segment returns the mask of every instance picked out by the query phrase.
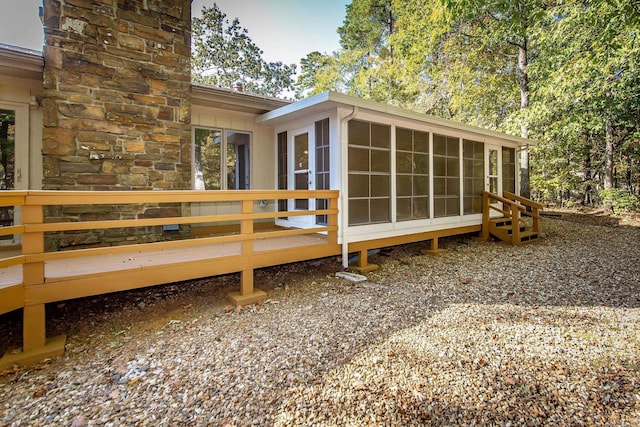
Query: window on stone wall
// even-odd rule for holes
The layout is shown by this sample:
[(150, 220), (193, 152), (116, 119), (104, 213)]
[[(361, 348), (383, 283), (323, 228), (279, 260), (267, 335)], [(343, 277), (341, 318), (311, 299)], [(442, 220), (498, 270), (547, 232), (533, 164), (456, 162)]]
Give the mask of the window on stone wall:
[(349, 226), (389, 222), (391, 218), (390, 211), (390, 169), (391, 163), (390, 142), (391, 126), (357, 120), (350, 120), (348, 127), (348, 181), (349, 203)]
[(429, 218), (429, 133), (401, 128), (396, 128), (396, 215), (397, 221)]
[(251, 133), (241, 132), (223, 129), (205, 128), (194, 128), (194, 190), (217, 190), (224, 189), (231, 190), (250, 189), (250, 151)]
[(482, 213), (482, 193), (484, 189), (484, 177), (485, 173), (484, 154), (484, 143), (470, 140), (463, 140), (463, 174), (464, 178), (463, 185), (464, 199), (463, 197), (464, 214), (473, 214)]
[(515, 156), (516, 151), (515, 148), (502, 147), (502, 185), (503, 191), (514, 193), (516, 192), (516, 160)]
[(433, 170), (434, 218), (452, 216), (456, 216), (460, 214), (460, 190), (459, 139), (448, 136), (433, 134)]

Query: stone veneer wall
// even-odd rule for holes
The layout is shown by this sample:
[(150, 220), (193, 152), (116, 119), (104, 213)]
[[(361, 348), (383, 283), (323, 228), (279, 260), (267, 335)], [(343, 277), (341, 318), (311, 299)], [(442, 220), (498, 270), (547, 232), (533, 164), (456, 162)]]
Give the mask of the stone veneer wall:
[(191, 187), (190, 158), (190, 44), (191, 0), (44, 0), (43, 17), (45, 32), (44, 56), (45, 60), (43, 107), (43, 189), (70, 190), (108, 190), (187, 189)]
[[(138, 190), (191, 189), (190, 62), (191, 0), (43, 0), (43, 22), (45, 30), (43, 116), (43, 190)], [(162, 227), (65, 233), (47, 238), (47, 250), (122, 244), (166, 239), (176, 235), (163, 233)], [(188, 207), (178, 205), (169, 206), (96, 206), (89, 209), (71, 206), (52, 208), (46, 213), (47, 221), (144, 218), (159, 216), (180, 216)], [(179, 235), (189, 231), (183, 227)]]

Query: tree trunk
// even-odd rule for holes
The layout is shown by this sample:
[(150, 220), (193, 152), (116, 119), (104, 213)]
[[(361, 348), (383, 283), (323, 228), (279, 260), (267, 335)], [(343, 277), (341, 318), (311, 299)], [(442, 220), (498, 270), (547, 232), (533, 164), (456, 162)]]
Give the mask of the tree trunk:
[(604, 189), (610, 189), (614, 188), (614, 173), (613, 175), (614, 167), (614, 142), (612, 121), (609, 117), (605, 123), (605, 160), (604, 183)]
[[(529, 105), (529, 83), (527, 70), (528, 62), (528, 41), (525, 36), (518, 48), (518, 60), (519, 82), (521, 102), (521, 110), (525, 110)], [(520, 195), (530, 199), (531, 192), (530, 187), (529, 147), (528, 144), (521, 148), (520, 171)], [(521, 125), (521, 137), (528, 138), (528, 125), (526, 122)]]
[(583, 206), (591, 205), (593, 200), (592, 199), (592, 165), (591, 152), (590, 148), (587, 148), (585, 155), (584, 167), (585, 181), (584, 191), (582, 203)]

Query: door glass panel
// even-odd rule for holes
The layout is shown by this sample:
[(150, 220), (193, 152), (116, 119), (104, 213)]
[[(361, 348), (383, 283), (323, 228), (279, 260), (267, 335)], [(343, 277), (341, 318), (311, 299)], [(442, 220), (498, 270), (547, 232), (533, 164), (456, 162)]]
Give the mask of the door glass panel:
[(308, 170), (308, 160), (309, 156), (308, 149), (308, 133), (303, 133), (305, 134), (296, 135), (294, 139), (294, 143), (295, 147), (294, 149), (295, 155), (295, 171)]
[(498, 150), (493, 148), (488, 148), (488, 187), (490, 193), (497, 194), (499, 190), (498, 185)]
[(249, 178), (250, 150), (250, 134), (232, 131), (227, 131), (226, 135), (227, 153), (226, 159), (227, 189), (234, 190), (250, 188)]
[[(15, 175), (15, 111), (0, 109), (0, 190), (11, 190), (15, 189), (14, 177)], [(0, 227), (12, 226), (14, 221), (14, 207), (0, 207)], [(0, 236), (0, 240), (13, 240), (13, 235)]]
[[(294, 173), (295, 177), (294, 182), (296, 190), (309, 190), (309, 170), (308, 133), (303, 133), (294, 137), (294, 157), (295, 161), (294, 168)], [(309, 208), (309, 204), (308, 199), (295, 199), (295, 209), (305, 210)]]

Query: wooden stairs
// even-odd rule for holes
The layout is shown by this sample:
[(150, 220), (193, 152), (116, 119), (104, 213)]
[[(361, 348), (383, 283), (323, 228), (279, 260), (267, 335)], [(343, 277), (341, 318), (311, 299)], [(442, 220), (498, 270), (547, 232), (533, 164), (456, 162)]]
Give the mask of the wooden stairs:
[[(485, 191), (483, 194), (483, 223), (481, 239), (487, 241), (491, 235), (503, 241), (516, 245), (537, 240), (540, 236), (540, 212), (544, 207), (543, 205), (523, 197), (507, 192), (505, 192), (503, 197)], [(501, 216), (491, 216), (492, 211), (498, 212)]]

